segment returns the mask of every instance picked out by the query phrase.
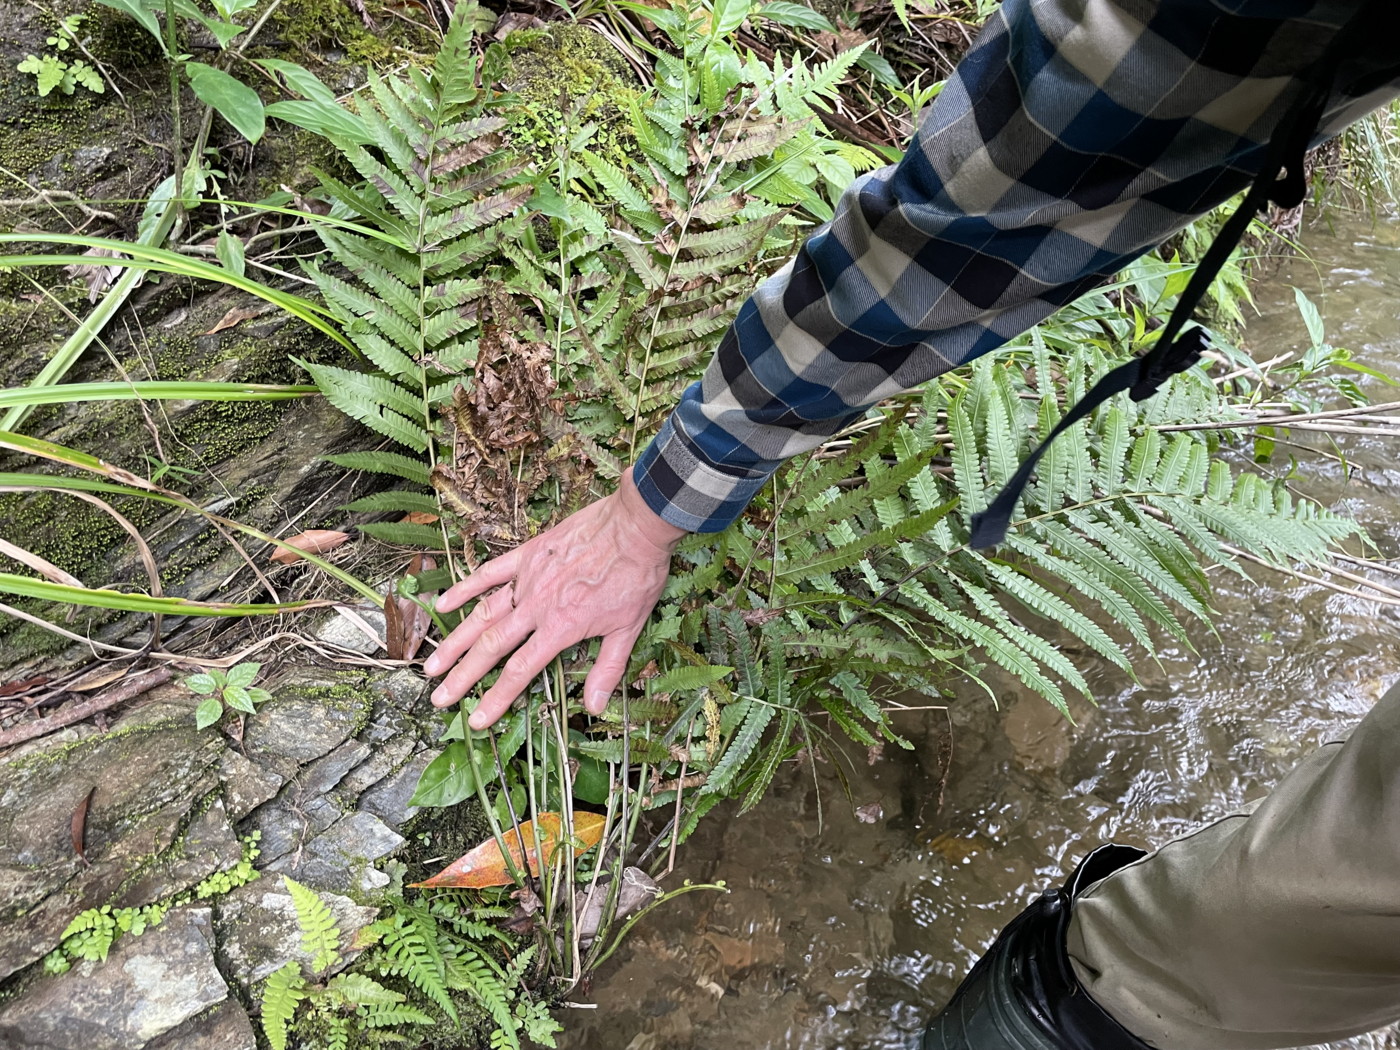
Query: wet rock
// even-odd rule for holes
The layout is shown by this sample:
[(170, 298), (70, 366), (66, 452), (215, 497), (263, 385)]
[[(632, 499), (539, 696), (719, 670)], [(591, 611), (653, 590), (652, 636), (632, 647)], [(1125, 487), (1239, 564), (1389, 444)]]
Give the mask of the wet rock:
[(396, 707), (403, 710), (413, 710), (422, 700), (429, 688), (429, 682), (419, 672), (406, 668), (401, 668), (386, 675), (379, 682), (376, 688)]
[(339, 785), (349, 772), (371, 756), (371, 745), (356, 739), (349, 739), (334, 750), (309, 766), (300, 776), (299, 792), (305, 795), (319, 795), (329, 793)]
[(316, 889), (351, 893), (366, 894), (387, 884), (388, 876), (374, 869), (369, 863), (396, 850), (406, 840), (370, 813), (358, 810), (333, 824), (325, 832), (308, 842), (301, 851), (283, 856), (268, 866), (268, 870), (286, 873)]
[[(359, 626), (346, 617), (337, 613), (329, 617), (317, 632), (316, 637), (321, 641), (352, 652), (371, 655), (382, 651), (383, 647), (377, 640), (373, 639)], [(379, 638), (384, 638), (385, 618), (382, 609), (363, 603), (351, 610), (358, 616), (374, 631)]]
[[(619, 921), (634, 914), (655, 901), (663, 892), (658, 884), (642, 869), (630, 866), (623, 869), (622, 880), (615, 906), (614, 921)], [(598, 931), (609, 894), (609, 883), (601, 879), (591, 893), (587, 890), (576, 890), (575, 897), (578, 914), (577, 927), (583, 945), (590, 944)]]
[(240, 861), (241, 845), (231, 826), (222, 799), (216, 799), (203, 812), (196, 815), (185, 832), (178, 850), (159, 858), (113, 900), (114, 906), (130, 907), (167, 897), (181, 889), (192, 886), (215, 872), (231, 868)]
[(160, 925), (139, 936), (120, 937), (104, 962), (82, 962), (65, 975), (40, 979), (0, 1013), (0, 1045), (13, 1050), (137, 1050), (227, 998), (228, 990), (211, 954), (210, 909), (190, 908), (171, 912)]
[(307, 842), (328, 828), (344, 814), (338, 803), (324, 797), (304, 799), (295, 796), (287, 799), (280, 799), (257, 810), (247, 823), (248, 829), (260, 832), (261, 864), (269, 865), (278, 859), (303, 849)]
[(303, 672), (278, 681), (272, 686), (277, 702), (264, 704), (248, 721), (244, 736), (245, 751), (252, 760), (266, 767), (292, 769), (327, 754), (346, 740), (369, 713), (370, 699), (356, 690), (361, 678), (357, 675), (333, 676)]
[[(221, 955), (227, 977), (247, 994), (252, 994), (260, 981), (289, 960), (296, 959), (309, 968), (312, 958), (301, 950), (301, 937), (293, 901), (280, 878), (266, 877), (235, 890), (218, 902), (218, 926), (221, 936)], [(321, 896), (335, 917), (342, 948), (343, 963), (347, 964), (359, 953), (346, 950), (354, 942), (355, 934), (376, 919), (377, 909), (357, 905), (349, 898), (333, 893), (321, 892)]]
[(392, 826), (399, 826), (418, 812), (418, 808), (408, 804), (427, 765), (441, 752), (433, 750), (419, 753), (393, 774), (362, 795), (360, 802), (361, 808), (381, 818)]
[(230, 818), (235, 821), (241, 820), (259, 806), (276, 795), (285, 779), (280, 774), (253, 763), (244, 756), (234, 751), (228, 751), (221, 758), (219, 774), (224, 786), (224, 793)]
[(250, 1020), (240, 1005), (232, 1001), (225, 1001), (186, 1021), (148, 1044), (143, 1050), (256, 1050), (256, 1038)]
[[(185, 704), (156, 704), (127, 715), (111, 732), (69, 744), (57, 744), (0, 765), (0, 977), (5, 977), (50, 951), (75, 913), (107, 902), (122, 889), (127, 904), (146, 904), (185, 888), (213, 869), (205, 861), (147, 871), (150, 860), (179, 841), (191, 815), (212, 799), (218, 788), (218, 763), (223, 744), (217, 734), (197, 732)], [(83, 867), (73, 852), (70, 827), (73, 810), (91, 789), (93, 793), (86, 820), (86, 855), (91, 867)], [(211, 812), (202, 850), (217, 856), (227, 849), (227, 839), (219, 846), (221, 810)]]
[(379, 785), (398, 771), (422, 745), (413, 736), (403, 735), (380, 742), (376, 742), (366, 760), (350, 771), (340, 783), (339, 787), (344, 792), (356, 795), (362, 795)]

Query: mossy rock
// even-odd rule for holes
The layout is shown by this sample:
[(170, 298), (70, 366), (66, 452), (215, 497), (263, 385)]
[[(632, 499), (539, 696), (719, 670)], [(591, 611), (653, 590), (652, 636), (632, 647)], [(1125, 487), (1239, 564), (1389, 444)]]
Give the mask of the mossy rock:
[(575, 129), (591, 121), (600, 126), (590, 149), (619, 164), (635, 150), (630, 108), (642, 90), (629, 66), (612, 44), (595, 30), (583, 25), (560, 23), (545, 28), (518, 31), (507, 36), (503, 46), (509, 58), (504, 85), (524, 101), (521, 114), (511, 124), (511, 137), (516, 146), (533, 152), (547, 169), (562, 128)]
[[(86, 452), (171, 487), (220, 514), (271, 532), (344, 523), (334, 510), (357, 494), (344, 471), (320, 460), (327, 453), (365, 446), (373, 440), (357, 425), (319, 398), (274, 402), (88, 402), (49, 406), (30, 415), (24, 432)], [(231, 307), (250, 305), (242, 296), (211, 294), (165, 314), (161, 308), (188, 299), (193, 289), (174, 281), (139, 300), (106, 339), (117, 363), (94, 351), (81, 360), (66, 380), (76, 382), (130, 379), (183, 379), (279, 383), (308, 381), (293, 359), (338, 360), (339, 350), (302, 324), (274, 312), (216, 333), (211, 331)], [(9, 523), (7, 537), (66, 570), (90, 587), (125, 585), (144, 591), (150, 586), (136, 548), (120, 522), (100, 507), (52, 490), (0, 494), (0, 519)], [(186, 597), (267, 600), (265, 592), (254, 597), (241, 582), (227, 592), (223, 583), (245, 563), (235, 548), (204, 519), (141, 498), (113, 496), (108, 504), (144, 534), (159, 566), (164, 593)], [(66, 648), (62, 638), (6, 617), (0, 620), (0, 667)], [(104, 610), (79, 610), (67, 629), (114, 640), (139, 629), (145, 618), (135, 616), (127, 626), (120, 615)], [(5, 363), (6, 354), (24, 357), (24, 341), (18, 346), (0, 346), (0, 362), (11, 376), (33, 374), (33, 362)], [(23, 456), (0, 456), (0, 469), (48, 472), (56, 468)], [(29, 611), (62, 619), (63, 610), (28, 602)], [(244, 541), (249, 553), (267, 565), (260, 543)], [(323, 509), (311, 517), (297, 517), (312, 505)]]

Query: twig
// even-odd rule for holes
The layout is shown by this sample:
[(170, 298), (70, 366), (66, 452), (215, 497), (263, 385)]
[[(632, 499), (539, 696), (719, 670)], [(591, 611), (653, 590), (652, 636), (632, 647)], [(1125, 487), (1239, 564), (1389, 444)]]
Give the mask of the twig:
[(7, 731), (0, 733), (0, 750), (44, 736), (58, 729), (74, 724), (140, 695), (170, 680), (174, 673), (173, 669), (167, 666), (153, 669), (145, 674), (127, 679), (114, 687), (83, 703), (66, 708), (48, 718), (28, 723)]
[(1293, 413), (1268, 416), (1258, 416), (1248, 419), (1214, 422), (1163, 425), (1155, 428), (1163, 432), (1250, 427), (1268, 425), (1290, 426), (1321, 420), (1349, 417), (1367, 417), (1380, 418), (1384, 423), (1399, 422), (1384, 418), (1383, 413), (1400, 412), (1400, 401), (1305, 413)]
[(21, 208), (42, 205), (52, 206), (58, 201), (64, 201), (72, 204), (87, 217), (101, 219), (115, 223), (117, 219), (116, 215), (110, 212), (93, 208), (84, 200), (73, 192), (51, 189), (40, 189), (30, 198), (18, 198), (0, 199), (0, 208)]
[[(1341, 586), (1326, 579), (1283, 566), (1271, 563), (1262, 558), (1228, 544), (1221, 544), (1222, 550), (1244, 560), (1250, 561), (1288, 576), (1318, 585), (1335, 592), (1388, 606), (1400, 607), (1400, 599), (1378, 595), (1369, 595), (1355, 589)], [(1378, 587), (1372, 581), (1366, 581), (1367, 587)], [(1388, 591), (1392, 589), (1381, 587), (1380, 589)]]

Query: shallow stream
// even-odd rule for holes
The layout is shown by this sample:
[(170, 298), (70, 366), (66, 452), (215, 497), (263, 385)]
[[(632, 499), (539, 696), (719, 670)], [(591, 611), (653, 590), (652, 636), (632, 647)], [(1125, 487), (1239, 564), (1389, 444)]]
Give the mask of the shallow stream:
[[(651, 915), (602, 971), (585, 999), (597, 1008), (568, 1011), (565, 1050), (845, 1050), (914, 1047), (919, 1030), (1004, 923), (1093, 846), (1111, 840), (1153, 846), (1264, 794), (1302, 754), (1345, 733), (1400, 674), (1400, 612), (1265, 571), (1252, 582), (1222, 574), (1217, 578), (1218, 638), (1197, 630), (1197, 652), (1173, 646), (1138, 664), (1139, 683), (1079, 652), (1100, 706), (1080, 705), (1071, 726), (1040, 699), (1007, 691), (999, 712), (973, 687), (939, 710), (910, 711), (900, 717), (916, 751), (888, 748), (878, 762), (852, 754), (849, 802), (831, 767), (788, 769), (763, 804), (742, 818), (716, 811), (683, 852), (681, 878), (728, 881), (730, 894), (691, 893)], [(1330, 343), (1352, 349), (1364, 363), (1400, 376), (1400, 224), (1347, 217), (1303, 237), (1312, 261), (1292, 260), (1263, 284), (1246, 340), (1261, 360), (1305, 340), (1291, 286), (1298, 285), (1320, 305)], [(1306, 491), (1362, 520), (1385, 558), (1400, 556), (1400, 456), (1377, 439), (1342, 440), (1355, 471), (1348, 481), (1335, 463), (1312, 455), (1304, 461)], [(1338, 1046), (1396, 1050), (1400, 1031), (1394, 1028)]]

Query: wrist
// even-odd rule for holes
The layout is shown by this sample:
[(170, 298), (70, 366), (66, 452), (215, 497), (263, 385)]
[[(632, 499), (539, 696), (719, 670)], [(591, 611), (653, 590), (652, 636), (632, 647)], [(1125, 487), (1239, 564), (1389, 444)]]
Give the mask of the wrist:
[(624, 472), (615, 495), (624, 518), (642, 541), (658, 550), (669, 555), (689, 532), (663, 520), (643, 499), (632, 477), (632, 468), (628, 467)]

